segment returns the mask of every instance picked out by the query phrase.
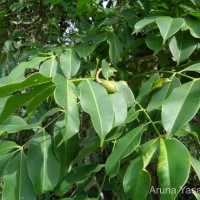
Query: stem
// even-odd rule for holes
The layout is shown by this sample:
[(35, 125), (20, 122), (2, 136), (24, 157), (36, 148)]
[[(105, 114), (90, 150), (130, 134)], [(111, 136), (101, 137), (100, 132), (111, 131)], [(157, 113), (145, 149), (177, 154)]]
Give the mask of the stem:
[(80, 82), (86, 80), (95, 80), (95, 77), (86, 77), (88, 78), (83, 78), (69, 79), (69, 80), (73, 82)]
[(159, 131), (155, 125), (155, 124), (144, 108), (142, 107), (140, 103), (136, 101), (136, 103), (144, 113), (148, 119), (150, 123), (151, 123), (159, 137), (163, 137), (162, 136)]
[(102, 200), (105, 198), (102, 196), (103, 185), (104, 186), (106, 178), (106, 174), (105, 174), (101, 185), (99, 189), (99, 192), (98, 199), (101, 197)]
[(178, 72), (168, 71), (159, 71), (163, 73), (168, 73), (176, 75), (176, 74), (187, 78), (193, 80), (197, 79), (190, 76), (183, 74), (182, 71)]
[(196, 79), (192, 77), (181, 73), (181, 72), (182, 71), (178, 72), (175, 73), (181, 76), (185, 77), (192, 80), (194, 80)]
[(101, 83), (102, 83), (102, 80), (99, 79), (99, 74), (101, 73), (102, 69), (103, 68), (99, 68), (96, 74), (96, 82)]

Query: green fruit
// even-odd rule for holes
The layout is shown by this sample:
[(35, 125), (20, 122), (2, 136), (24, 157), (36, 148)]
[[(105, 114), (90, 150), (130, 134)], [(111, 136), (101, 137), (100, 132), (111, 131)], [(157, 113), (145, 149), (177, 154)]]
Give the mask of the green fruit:
[(128, 88), (128, 85), (126, 81), (122, 80), (119, 81), (119, 82), (127, 86)]
[(115, 81), (103, 80), (101, 83), (101, 84), (107, 91), (107, 92), (112, 94), (113, 93), (117, 92), (117, 88), (114, 82)]

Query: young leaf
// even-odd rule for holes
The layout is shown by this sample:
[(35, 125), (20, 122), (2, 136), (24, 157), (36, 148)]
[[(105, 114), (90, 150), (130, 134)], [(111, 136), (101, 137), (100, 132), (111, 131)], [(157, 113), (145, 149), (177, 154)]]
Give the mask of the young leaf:
[(172, 37), (172, 38), (169, 43), (169, 47), (172, 54), (177, 63), (177, 66), (182, 62), (186, 60), (193, 52), (196, 49), (197, 45), (197, 41), (187, 32), (183, 31), (178, 34)]
[(66, 51), (61, 54), (60, 59), (61, 68), (66, 78), (70, 78), (74, 76), (78, 71), (79, 70), (81, 61), (80, 60), (76, 52), (70, 49), (67, 49)]
[(59, 177), (60, 173), (60, 166), (58, 161), (54, 153), (53, 148), (51, 137), (51, 136), (44, 131), (38, 133), (30, 140), (29, 145), (27, 163), (28, 168), (28, 172), (36, 194), (40, 195), (46, 192), (51, 191), (54, 189), (58, 182)]
[(161, 34), (163, 38), (163, 44), (165, 44), (166, 40), (172, 36), (177, 32), (178, 32), (181, 27), (182, 27), (184, 23), (184, 19), (182, 18), (177, 18), (165, 17), (161, 17), (156, 19), (156, 23), (158, 26)]
[(24, 153), (23, 151), (20, 151), (9, 163), (4, 172), (3, 176), (3, 180), (4, 184), (3, 187), (2, 200), (14, 199), (17, 200), (27, 199), (32, 200), (36, 200), (36, 196), (33, 190), (33, 187), (27, 172), (27, 157)]
[(121, 158), (122, 159), (126, 157), (132, 153), (138, 146), (139, 145), (142, 133), (147, 129), (147, 125), (142, 125), (134, 129), (129, 132), (124, 136), (117, 141), (114, 148), (112, 152), (108, 158), (105, 165), (106, 173), (110, 178), (116, 176), (119, 170)]
[(65, 140), (71, 137), (77, 133), (79, 132), (80, 121), (79, 116), (78, 108), (77, 103), (77, 94), (76, 89), (74, 84), (67, 79), (60, 75), (56, 75), (53, 80), (55, 82), (56, 86), (56, 88), (54, 94), (55, 99), (59, 106), (60, 105), (65, 111), (65, 121), (66, 131), (64, 136), (63, 134), (64, 140)]
[(175, 88), (180, 86), (180, 82), (178, 78), (174, 77), (173, 78), (169, 83), (164, 85), (159, 91), (154, 94), (153, 95), (148, 105), (147, 110), (149, 112), (155, 109), (161, 109), (161, 107), (164, 101), (172, 92)]
[(135, 159), (134, 159), (128, 167), (125, 173), (123, 181), (123, 186), (125, 193), (127, 193), (130, 195), (131, 199), (145, 200), (148, 194), (151, 183), (151, 178), (149, 172), (144, 169), (143, 166), (143, 161), (140, 157)]
[(92, 81), (87, 80), (80, 83), (79, 87), (80, 91), (80, 100), (81, 106), (83, 110), (91, 115), (91, 119), (95, 130), (99, 136), (101, 140), (101, 144), (102, 146), (105, 137), (112, 128), (114, 119), (114, 114), (112, 101), (111, 100), (105, 89), (99, 84)]
[(54, 77), (56, 75), (57, 71), (57, 67), (58, 63), (57, 64), (56, 58), (57, 57), (53, 56), (51, 58), (42, 63), (42, 66), (41, 64), (39, 72), (44, 75), (48, 77)]
[(162, 113), (161, 111), (162, 118), (162, 122), (164, 127), (167, 132), (167, 136), (168, 138), (172, 136), (187, 123), (192, 119), (197, 112), (199, 108), (199, 104), (200, 92), (199, 94), (200, 88), (200, 80), (197, 79), (190, 82), (184, 84), (174, 89), (172, 93), (170, 95), (164, 102), (162, 106)]
[(91, 173), (92, 173), (100, 171), (103, 166), (104, 165), (98, 164), (92, 164), (90, 165), (86, 165), (76, 168), (72, 170), (67, 174), (62, 182), (57, 186), (55, 190), (55, 194), (60, 196), (64, 194), (69, 190), (72, 185), (76, 183), (77, 184), (83, 181), (89, 177)]
[[(190, 170), (190, 156), (189, 152), (185, 146), (182, 143), (175, 139), (160, 139), (160, 146), (157, 171), (158, 173), (159, 180), (160, 186), (162, 191), (167, 188), (173, 189), (177, 192), (161, 193), (160, 195), (160, 199), (163, 200), (175, 200), (182, 187), (183, 187), (187, 180), (189, 176)], [(180, 155), (184, 155), (185, 156), (180, 156)]]
[(108, 79), (109, 77), (114, 76), (114, 74), (117, 70), (114, 68), (110, 68), (110, 67), (106, 61), (104, 59), (102, 62), (102, 73), (104, 77), (104, 78)]
[(151, 92), (162, 87), (163, 87), (164, 84), (171, 82), (171, 80), (167, 78), (161, 78), (161, 79), (154, 81), (151, 87), (150, 92)]
[(121, 42), (118, 36), (118, 34), (117, 36), (114, 32), (112, 33), (108, 36), (107, 41), (109, 45), (109, 56), (111, 61), (115, 66), (120, 60), (120, 56), (123, 51), (123, 47)]

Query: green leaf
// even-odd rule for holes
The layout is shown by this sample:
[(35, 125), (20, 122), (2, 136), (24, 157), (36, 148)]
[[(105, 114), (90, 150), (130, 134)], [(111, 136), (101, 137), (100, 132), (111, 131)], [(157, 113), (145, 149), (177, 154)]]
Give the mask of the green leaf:
[(193, 168), (197, 175), (200, 182), (200, 161), (195, 158), (191, 156), (190, 155), (190, 160), (192, 168)]
[(12, 70), (9, 75), (9, 78), (11, 82), (14, 81), (24, 75), (25, 70), (27, 69), (31, 69), (39, 66), (39, 64), (49, 58), (47, 57), (37, 57), (33, 58), (31, 61), (25, 62), (23, 62), (21, 63)]
[[(176, 191), (177, 192), (169, 192), (161, 193), (160, 195), (160, 199), (163, 200), (175, 200), (182, 187), (183, 187), (187, 180), (189, 176), (190, 170), (190, 155), (187, 149), (182, 143), (175, 139), (164, 139), (166, 140), (161, 139), (160, 142), (160, 149), (158, 161), (158, 165), (157, 169), (159, 180), (161, 191), (163, 191), (167, 189), (172, 189)], [(185, 156), (180, 156), (180, 155), (184, 155)]]
[(21, 90), (25, 88), (34, 86), (45, 83), (51, 82), (51, 78), (47, 77), (44, 76), (38, 73), (34, 73), (34, 74), (30, 76), (21, 82), (17, 82), (8, 84), (5, 85), (0, 87), (0, 97), (2, 97), (17, 91), (20, 90)]
[(152, 140), (151, 140), (143, 144), (139, 147), (139, 154), (142, 158), (143, 160), (143, 164), (144, 168), (148, 166), (147, 165), (151, 162), (151, 160), (157, 156), (159, 147), (159, 143), (158, 139), (154, 139)]
[(143, 162), (141, 158), (140, 157), (135, 159), (134, 159), (128, 167), (126, 171), (124, 176), (123, 183), (124, 192), (129, 194), (131, 198), (132, 199), (145, 200), (148, 194), (151, 183), (151, 177), (148, 171), (146, 171), (143, 167)]
[(120, 56), (123, 51), (123, 47), (121, 42), (118, 36), (113, 32), (114, 33), (112, 33), (108, 36), (107, 41), (109, 45), (109, 56), (111, 61), (115, 66), (120, 60)]
[(135, 100), (133, 93), (129, 87), (124, 84), (119, 82), (115, 82), (116, 85), (119, 93), (121, 93), (123, 95), (126, 102), (127, 106), (128, 107), (134, 104)]
[(141, 125), (134, 129), (129, 132), (124, 136), (117, 141), (112, 152), (108, 158), (105, 165), (106, 173), (110, 178), (116, 176), (119, 170), (121, 158), (122, 159), (126, 157), (132, 153), (138, 146), (140, 142), (142, 133), (147, 129), (147, 125)]
[(10, 96), (8, 96), (0, 98), (0, 112), (1, 114), (3, 110), (6, 102)]
[(27, 168), (27, 157), (24, 153), (23, 151), (20, 151), (9, 163), (4, 172), (3, 176), (3, 180), (4, 184), (3, 187), (2, 200), (14, 199), (17, 200), (27, 199), (32, 200), (36, 200), (36, 196), (33, 190), (33, 187), (28, 175)]
[(135, 24), (134, 29), (134, 33), (138, 33), (139, 32), (146, 26), (156, 21), (157, 18), (159, 18), (159, 16), (152, 16), (147, 18), (146, 18), (139, 21)]
[(192, 188), (192, 193), (193, 193), (197, 200), (200, 200), (200, 195), (198, 189), (197, 191), (193, 189)]
[(107, 36), (105, 33), (101, 33), (97, 34), (94, 34), (96, 35), (92, 34), (88, 35), (87, 37), (82, 44), (76, 46), (75, 49), (76, 49), (79, 56), (82, 57), (86, 58), (88, 56), (94, 51), (97, 45), (105, 40), (106, 40)]
[(82, 109), (86, 112), (90, 114), (93, 125), (95, 130), (99, 136), (101, 140), (101, 144), (102, 146), (105, 137), (109, 132), (112, 128), (113, 123), (114, 119), (114, 115), (113, 106), (110, 98), (105, 89), (99, 84), (92, 81), (87, 80), (80, 83), (79, 87), (80, 91), (80, 101)]
[(200, 92), (199, 94), (200, 88), (200, 80), (196, 80), (189, 82), (178, 87), (174, 89), (172, 93), (170, 95), (164, 102), (162, 106), (162, 114), (161, 112), (162, 118), (162, 123), (164, 127), (167, 132), (167, 137), (171, 137), (172, 136), (195, 116), (199, 108), (199, 104)]
[(30, 124), (31, 123), (41, 124), (46, 118), (51, 116), (55, 114), (56, 113), (64, 111), (61, 108), (55, 107), (47, 111), (44, 109), (43, 111), (42, 107), (43, 109), (43, 106), (39, 106), (34, 112), (31, 116), (29, 122), (30, 120)]
[(180, 33), (172, 37), (172, 38), (169, 43), (169, 47), (172, 54), (177, 63), (177, 66), (182, 62), (186, 60), (193, 52), (196, 48), (197, 46), (197, 42), (189, 33), (184, 31), (185, 32), (180, 32)]
[(67, 173), (70, 167), (70, 164), (72, 160), (76, 157), (79, 151), (79, 139), (77, 134), (73, 136), (67, 140), (63, 141), (60, 145), (60, 143), (64, 137), (62, 136), (67, 134), (66, 131), (65, 119), (62, 117), (56, 122), (54, 129), (54, 147), (55, 153), (60, 163), (60, 176), (61, 180)]
[(0, 169), (0, 175), (1, 177), (3, 173), (8, 164), (12, 158), (14, 154), (15, 153), (17, 152), (8, 152), (10, 153), (6, 153), (0, 156), (0, 164), (1, 162)]
[(49, 97), (52, 96), (55, 88), (55, 85), (49, 85), (48, 87), (43, 90), (39, 92), (38, 93), (38, 94), (34, 96), (34, 97), (30, 102), (27, 107), (27, 112), (28, 114), (32, 112), (45, 100)]
[(116, 127), (124, 123), (126, 119), (127, 115), (127, 107), (126, 102), (123, 96), (123, 95), (118, 92), (117, 92), (113, 94), (110, 94), (111, 100), (113, 104), (114, 114), (114, 122), (113, 127)]
[(139, 93), (136, 99), (138, 101), (142, 101), (142, 99), (147, 99), (147, 97), (149, 94), (149, 92), (151, 88), (153, 83), (160, 78), (157, 74), (154, 75), (150, 77), (152, 78), (150, 78), (145, 82), (144, 82), (140, 88)]
[(3, 110), (0, 117), (0, 123), (2, 122), (13, 113), (19, 108), (25, 104), (27, 102), (33, 99), (37, 94), (42, 92), (42, 91), (46, 90), (46, 88), (53, 85), (52, 83), (43, 83), (45, 84), (41, 84), (30, 91), (26, 93), (18, 94), (12, 96), (7, 100)]
[(156, 19), (156, 24), (157, 24), (161, 34), (163, 38), (163, 44), (165, 43), (167, 39), (168, 39), (180, 30), (180, 29), (183, 25), (184, 23), (184, 19), (182, 18), (177, 18), (165, 17), (161, 17)]
[(154, 94), (153, 95), (148, 105), (147, 110), (149, 112), (155, 109), (161, 109), (161, 107), (164, 101), (172, 92), (175, 88), (180, 86), (180, 82), (178, 78), (174, 77), (173, 77), (171, 81), (172, 82), (168, 82), (170, 83), (164, 85), (159, 91)]
[(54, 153), (51, 138), (51, 136), (44, 131), (41, 132), (36, 134), (29, 142), (28, 158), (27, 159), (28, 172), (32, 183), (33, 183), (34, 190), (37, 195), (40, 195), (49, 191), (52, 191), (55, 187), (57, 185), (60, 173), (60, 166), (58, 161)]
[(189, 134), (193, 136), (198, 142), (199, 144), (200, 142), (200, 138), (199, 127), (196, 123), (195, 125), (192, 121), (188, 123), (187, 123), (182, 129), (176, 132), (175, 136), (182, 137), (187, 136)]
[(82, 182), (89, 177), (91, 173), (97, 172), (101, 170), (103, 166), (104, 165), (98, 164), (89, 164), (91, 165), (86, 165), (79, 167), (76, 168), (72, 170), (67, 174), (62, 182), (57, 186), (55, 190), (55, 194), (60, 196), (64, 194), (69, 190), (72, 185), (76, 183), (77, 184)]
[(161, 79), (154, 81), (151, 87), (150, 92), (151, 92), (162, 87), (163, 87), (164, 84), (171, 82), (171, 80), (167, 78), (161, 78)]
[(189, 29), (192, 36), (196, 38), (200, 38), (200, 33), (199, 20), (192, 20), (186, 19), (185, 21), (188, 29)]
[(187, 67), (181, 71), (194, 71), (200, 73), (200, 63), (197, 63), (192, 65), (188, 67)]
[(71, 137), (77, 133), (79, 132), (80, 121), (79, 116), (78, 108), (77, 103), (77, 94), (75, 86), (72, 82), (60, 75), (56, 75), (53, 80), (55, 82), (56, 86), (56, 88), (54, 94), (55, 99), (59, 106), (60, 105), (65, 111), (65, 121), (66, 131), (64, 135), (63, 134), (64, 140), (65, 140)]
[(12, 150), (16, 148), (19, 148), (21, 146), (18, 146), (15, 142), (11, 141), (0, 141), (0, 155), (7, 153)]
[(135, 38), (133, 37), (131, 29), (126, 25), (121, 26), (119, 28), (119, 32), (118, 34), (122, 42), (123, 46), (125, 49), (127, 48), (134, 42)]
[(114, 74), (117, 70), (114, 68), (110, 68), (109, 64), (104, 60), (102, 60), (102, 73), (104, 77), (104, 78), (108, 79), (109, 77), (114, 76)]
[(133, 107), (131, 107), (127, 114), (126, 124), (127, 123), (129, 123), (135, 120), (138, 116), (140, 112), (140, 110), (137, 110), (136, 112), (135, 107), (134, 105)]
[(80, 60), (76, 52), (70, 49), (67, 49), (66, 51), (61, 54), (60, 58), (60, 62), (62, 71), (64, 74), (66, 78), (70, 78), (74, 76), (78, 71), (79, 70), (81, 61)]
[(155, 55), (164, 48), (164, 45), (162, 43), (163, 41), (161, 36), (159, 35), (152, 34), (148, 34), (145, 40), (146, 45), (151, 49), (154, 51), (154, 55)]
[(5, 120), (0, 126), (0, 135), (6, 133), (15, 133), (21, 130), (25, 130), (34, 128), (38, 128), (38, 125), (36, 124), (32, 124), (30, 125), (25, 122), (21, 117), (17, 116), (11, 116)]
[(53, 56), (51, 58), (42, 63), (42, 66), (41, 64), (39, 72), (44, 75), (48, 77), (54, 77), (56, 75), (57, 71), (57, 67), (58, 63), (57, 64), (56, 58), (57, 57)]
[(128, 56), (130, 52), (134, 52), (137, 48), (145, 43), (145, 42), (144, 38), (136, 38), (138, 39), (134, 39), (136, 40), (132, 42), (132, 44), (121, 53), (121, 58), (123, 58), (127, 56), (127, 54)]
[(84, 158), (88, 155), (95, 151), (100, 145), (99, 139), (98, 141), (96, 141), (91, 145), (81, 149), (75, 159), (71, 162), (71, 166), (72, 166), (77, 163), (79, 163), (77, 162)]

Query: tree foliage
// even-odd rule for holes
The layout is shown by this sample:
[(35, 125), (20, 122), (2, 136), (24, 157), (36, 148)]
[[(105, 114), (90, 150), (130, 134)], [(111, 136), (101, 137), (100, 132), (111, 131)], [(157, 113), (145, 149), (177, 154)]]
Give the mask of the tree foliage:
[(167, 1), (153, 0), (122, 1), (84, 0), (69, 1), (65, 0), (33, 0), (23, 1), (1, 0), (0, 5), (0, 115), (0, 174), (2, 186), (1, 200), (42, 199), (84, 200), (95, 199), (146, 200), (155, 199), (167, 200), (184, 199), (199, 199), (200, 158), (199, 151), (199, 131), (200, 117), (199, 113), (200, 77), (199, 43), (200, 33), (200, 2), (196, 0), (171, 0)]

